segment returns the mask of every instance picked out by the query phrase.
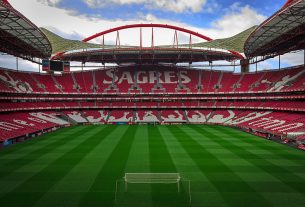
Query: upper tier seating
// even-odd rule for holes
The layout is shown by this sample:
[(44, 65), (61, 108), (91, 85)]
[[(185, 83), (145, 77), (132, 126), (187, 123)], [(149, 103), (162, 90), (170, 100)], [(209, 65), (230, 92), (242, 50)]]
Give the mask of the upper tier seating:
[[(114, 71), (109, 69), (110, 70), (101, 70), (93, 71), (92, 75), (93, 74), (94, 75), (96, 91), (98, 93), (103, 93), (107, 91), (105, 91), (112, 83), (112, 76), (109, 77), (107, 74), (111, 75)], [(112, 72), (112, 73), (108, 73), (111, 72)]]
[(305, 71), (304, 67), (274, 71), (266, 71), (254, 73), (242, 74), (234, 74), (230, 72), (217, 71), (213, 70), (200, 70), (184, 69), (161, 66), (137, 68), (127, 67), (122, 67), (115, 69), (110, 69), (91, 71), (76, 72), (60, 75), (54, 75), (33, 73), (19, 72), (0, 69), (0, 90), (15, 92), (25, 92), (30, 93), (34, 92), (57, 93), (95, 93), (152, 93), (171, 93), (202, 92), (206, 93), (247, 92), (256, 92), (260, 91), (267, 92), (274, 92), (304, 89), (305, 85), (305, 79), (304, 77)]
[[(190, 92), (197, 93), (198, 91), (199, 82), (200, 78), (199, 73), (200, 75), (200, 70), (188, 70), (186, 69), (182, 70), (183, 69), (179, 70), (178, 74), (180, 77), (180, 81), (178, 87), (178, 92)], [(180, 75), (179, 73), (180, 71)]]
[(223, 72), (222, 78), (220, 83), (219, 85), (218, 92), (231, 92), (235, 90), (236, 89), (236, 85), (241, 78), (241, 75), (232, 73), (230, 72)]
[(38, 86), (38, 82), (34, 80), (31, 73), (24, 72), (20, 72), (8, 70), (1, 70), (1, 67), (0, 70), (0, 90), (15, 92), (31, 93), (34, 92), (42, 92), (46, 91), (42, 88)]
[[(296, 132), (305, 131), (305, 105), (303, 99), (305, 88), (305, 67), (273, 71), (266, 71), (254, 73), (236, 74), (229, 72), (210, 70), (189, 70), (185, 68), (177, 68), (170, 66), (141, 66), (141, 68), (133, 68), (133, 66), (122, 66), (112, 69), (66, 73), (61, 75), (32, 73), (0, 69), (0, 91), (2, 95), (0, 103), (0, 139), (3, 140), (57, 126), (70, 124), (66, 119), (74, 123), (101, 123), (124, 122), (177, 122), (204, 123), (230, 125), (255, 130), (261, 133), (266, 132), (283, 135), (289, 132)], [(165, 93), (164, 95), (148, 94), (140, 95), (131, 93)], [(218, 94), (184, 94), (189, 92), (198, 93), (220, 93)], [(239, 95), (230, 93), (248, 93)]]
[[(61, 91), (60, 89), (56, 87), (56, 84), (54, 80), (51, 75), (45, 74), (41, 74), (33, 73), (32, 76), (34, 79), (38, 81), (38, 82), (45, 91), (52, 93), (61, 93)], [(71, 84), (73, 84), (72, 82)]]
[(93, 80), (95, 77), (93, 71), (85, 71), (81, 73), (82, 75), (82, 79), (83, 77), (84, 84), (86, 88), (85, 89), (86, 91), (84, 92), (90, 93), (94, 92), (94, 85)]
[(62, 87), (62, 91), (68, 93), (77, 93), (77, 90), (73, 81), (72, 75), (69, 72), (68, 74), (58, 75), (54, 76), (55, 79), (58, 84)]
[(75, 82), (78, 87), (78, 91), (81, 93), (91, 93), (94, 91), (91, 88), (92, 84), (93, 86), (92, 78), (93, 80), (92, 73), (91, 75), (89, 71), (87, 72), (76, 72), (72, 74), (74, 77)]
[(242, 75), (242, 76), (239, 82), (236, 87), (235, 92), (245, 92), (252, 91), (252, 89), (258, 86), (260, 80), (264, 77), (265, 73), (264, 72), (260, 72), (258, 73), (250, 73)]

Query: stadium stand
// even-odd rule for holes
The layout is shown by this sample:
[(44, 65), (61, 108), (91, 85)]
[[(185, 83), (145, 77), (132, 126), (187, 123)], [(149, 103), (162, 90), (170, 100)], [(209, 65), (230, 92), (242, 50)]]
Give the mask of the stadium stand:
[(152, 123), (156, 122), (160, 122), (159, 115), (157, 110), (138, 110), (137, 109), (136, 114), (135, 122), (148, 122), (146, 123), (152, 122)]
[(180, 110), (162, 110), (161, 113), (161, 117), (162, 121), (167, 122), (175, 123), (182, 122), (186, 122), (186, 118), (184, 114), (184, 111)]
[(105, 123), (107, 120), (107, 116), (108, 118), (109, 111), (103, 110), (85, 110), (87, 111), (83, 111), (83, 117), (84, 117), (89, 121), (87, 122), (94, 123)]
[(133, 111), (129, 110), (112, 110), (109, 114), (108, 121), (109, 123), (114, 122), (132, 122), (133, 120), (133, 115), (134, 117)]
[[(259, 70), (252, 72), (242, 69), (240, 73), (216, 70), (213, 61), (221, 60), (234, 61), (254, 58), (259, 56), (268, 57), (277, 53), (281, 55), (293, 49), (279, 51), (281, 47), (264, 51), (271, 54), (259, 54), (266, 47), (256, 48), (260, 45), (267, 45), (273, 35), (281, 39), (282, 31), (272, 34), (267, 40), (262, 40), (260, 36), (256, 36), (259, 29), (274, 23), (272, 19), (247, 34), (248, 39), (238, 43), (242, 49), (228, 50), (225, 54), (218, 51), (201, 51), (205, 56), (198, 59), (190, 43), (188, 50), (193, 51), (190, 56), (180, 51), (178, 56), (172, 54), (172, 50), (185, 48), (170, 48), (163, 47), (153, 55), (141, 56), (141, 51), (129, 47), (127, 54), (123, 53), (124, 48), (111, 48), (113, 53), (106, 58), (96, 50), (97, 55), (93, 57), (83, 47), (99, 48), (102, 46), (86, 42), (92, 37), (79, 41), (73, 41), (75, 48), (65, 48), (63, 52), (62, 61), (73, 61), (82, 62), (82, 71), (46, 72), (26, 72), (0, 68), (0, 117), (2, 134), (1, 141), (56, 127), (73, 124), (150, 123), (168, 124), (173, 123), (202, 123), (226, 125), (241, 128), (250, 132), (254, 130), (257, 135), (263, 136), (267, 133), (285, 136), (289, 133), (305, 131), (305, 115), (304, 95), (305, 83), (305, 69), (304, 65), (276, 70)], [(29, 50), (24, 50), (30, 58), (51, 59), (58, 60), (59, 56), (51, 54), (52, 44), (48, 38), (49, 31), (43, 29), (35, 35), (44, 40), (43, 44), (35, 46), (41, 50), (34, 53)], [(83, 70), (84, 62), (103, 63), (104, 67), (96, 70)], [(193, 62), (209, 62), (206, 66), (202, 68), (190, 67)], [(118, 66), (106, 67), (105, 63), (118, 62)], [(184, 63), (189, 63), (189, 66), (176, 66), (180, 59)], [(203, 37), (207, 42), (202, 45), (208, 45), (213, 42), (211, 38)], [(28, 58), (23, 54), (11, 53), (15, 56)], [(203, 36), (190, 30), (190, 35)], [(300, 26), (301, 22), (295, 21), (296, 26)], [(296, 5), (287, 4), (284, 8)], [(25, 38), (16, 35), (15, 39)], [(246, 56), (239, 55), (242, 50)], [(158, 59), (157, 55), (163, 55), (162, 58)], [(43, 124), (38, 125), (33, 119)], [(35, 27), (34, 23), (27, 26)], [(168, 29), (168, 24), (162, 26)], [(301, 38), (295, 38), (296, 43)], [(118, 53), (115, 49), (122, 49)], [(76, 55), (73, 51), (80, 51)], [(13, 50), (13, 47), (5, 49)], [(29, 127), (23, 127), (28, 123)], [(255, 41), (261, 43), (256, 45)], [(293, 44), (297, 46), (303, 44)]]
[(69, 122), (66, 121), (57, 116), (57, 114), (53, 112), (34, 112), (30, 113), (26, 112), (14, 112), (16, 113), (2, 114), (0, 116), (0, 123), (1, 141), (22, 136), (28, 137), (32, 135), (31, 134), (43, 131), (44, 130), (56, 127), (62, 125), (69, 125)]
[[(13, 92), (21, 92), (70, 93), (88, 93), (93, 95), (94, 91), (102, 93), (113, 90), (117, 90), (121, 93), (129, 93), (131, 89), (141, 91), (141, 93), (150, 93), (155, 90), (160, 90), (166, 93), (181, 93), (185, 92), (192, 93), (198, 93), (198, 88), (202, 88), (201, 92), (206, 93), (216, 93), (239, 92), (248, 93), (249, 91), (258, 92), (271, 92), (290, 91), (297, 90), (304, 87), (304, 68), (303, 66), (289, 69), (284, 69), (277, 71), (266, 71), (254, 73), (239, 74), (235, 74), (231, 72), (214, 71), (206, 70), (201, 71), (195, 70), (173, 70), (173, 68), (162, 68), (165, 71), (159, 72), (159, 77), (154, 69), (135, 72), (127, 68), (118, 68), (114, 74), (113, 69), (105, 70), (90, 71), (69, 73), (61, 75), (53, 75), (33, 73), (19, 72), (2, 69), (0, 74), (1, 82), (0, 86), (2, 90)], [(200, 84), (197, 77), (201, 77)]]
[(136, 122), (143, 122), (147, 123), (151, 122), (156, 123), (156, 122), (179, 123), (187, 122), (192, 123), (203, 123), (227, 125), (240, 127), (245, 129), (258, 130), (263, 132), (267, 132), (279, 135), (295, 132), (305, 129), (305, 114), (294, 113), (290, 112), (263, 111), (249, 110), (210, 110), (206, 109), (198, 110), (169, 110), (167, 109), (158, 111), (156, 110), (146, 110), (148, 109), (132, 111), (128, 110), (87, 110), (77, 111), (78, 110), (69, 111), (63, 110), (62, 113), (56, 113), (52, 111), (36, 112), (18, 112), (6, 114), (7, 113), (1, 114), (0, 118), (1, 122), (1, 132), (3, 135), (1, 139), (3, 140), (24, 135), (50, 128), (62, 125), (69, 125), (71, 121), (73, 123), (93, 123)]

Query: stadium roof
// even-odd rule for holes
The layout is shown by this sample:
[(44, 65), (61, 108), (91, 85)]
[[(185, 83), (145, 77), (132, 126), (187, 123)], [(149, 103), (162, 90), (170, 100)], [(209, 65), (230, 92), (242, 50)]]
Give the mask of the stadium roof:
[(147, 64), (160, 63), (186, 63), (212, 61), (223, 60), (232, 61), (237, 59), (236, 55), (229, 52), (229, 51), (210, 49), (181, 48), (175, 48), (171, 47), (163, 48), (153, 47), (155, 48), (147, 47), (121, 47), (117, 48), (102, 49), (102, 48), (82, 50), (71, 51), (60, 54), (53, 59), (68, 61), (88, 62), (107, 63), (115, 63), (119, 64), (126, 63), (135, 63), (139, 64), (143, 63)]
[(51, 52), (52, 50), (51, 45), (46, 36), (42, 33), (38, 27), (16, 10), (9, 4), (7, 0), (0, 0), (0, 46), (1, 44), (0, 51), (6, 53), (19, 57), (31, 60), (36, 57), (37, 58), (47, 58), (51, 56)]
[(66, 39), (61, 37), (50, 31), (44, 28), (40, 28), (40, 29), (46, 36), (50, 42), (52, 46), (52, 54), (54, 54), (67, 51), (75, 50), (79, 50), (91, 48), (100, 48), (101, 46), (101, 45), (83, 42), (84, 41)]
[(213, 40), (208, 42), (196, 43), (191, 46), (196, 47), (204, 47), (219, 48), (228, 50), (232, 50), (237, 52), (244, 53), (244, 46), (245, 42), (249, 36), (257, 27), (258, 26), (254, 26), (238, 34), (228, 38), (218, 39)]
[[(253, 29), (249, 32), (248, 30), (231, 38), (226, 39), (219, 44), (202, 45), (203, 43), (197, 44), (187, 44), (167, 45), (154, 46), (153, 41), (151, 47), (134, 46), (115, 44), (117, 45), (107, 45), (86, 43), (88, 41), (112, 32), (117, 32), (117, 37), (119, 37), (118, 32), (125, 29), (134, 28), (150, 27), (153, 28), (158, 27), (182, 31), (206, 40), (211, 41), (212, 39), (204, 35), (183, 28), (170, 25), (160, 24), (134, 24), (132, 25), (126, 25), (106, 30), (88, 37), (82, 41), (65, 39), (41, 27), (41, 29), (49, 39), (52, 45), (53, 50), (52, 53), (54, 54), (53, 59), (68, 61), (95, 62), (108, 63), (157, 63), (172, 63), (213, 61), (222, 60), (232, 61), (238, 59), (243, 59), (243, 56), (231, 48), (235, 42), (241, 41), (247, 37)], [(222, 40), (218, 40), (214, 42), (221, 41)]]
[(265, 21), (250, 35), (245, 44), (245, 54), (248, 58), (252, 58), (262, 56), (261, 60), (274, 57), (285, 53), (305, 48), (305, 0), (289, 0), (281, 9)]

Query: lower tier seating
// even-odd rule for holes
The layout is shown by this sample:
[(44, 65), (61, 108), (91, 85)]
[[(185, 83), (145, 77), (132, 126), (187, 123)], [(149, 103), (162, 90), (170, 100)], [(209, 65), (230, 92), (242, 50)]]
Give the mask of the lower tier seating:
[(159, 117), (158, 111), (156, 110), (137, 110), (136, 113), (136, 117), (135, 121), (138, 122), (159, 122), (161, 121)]
[(24, 112), (20, 113), (16, 112), (17, 113), (0, 114), (0, 142), (8, 139), (17, 137), (25, 135), (29, 135), (32, 133), (46, 129), (62, 125), (68, 125), (68, 122), (60, 118), (58, 113), (52, 112), (28, 112), (30, 113)]
[(0, 142), (8, 139), (30, 134), (39, 131), (62, 125), (68, 125), (71, 123), (111, 123), (126, 122), (131, 123), (144, 122), (179, 123), (218, 124), (239, 127), (256, 131), (279, 135), (284, 135), (288, 133), (297, 133), (305, 131), (305, 113), (300, 113), (265, 110), (250, 110), (200, 109), (183, 110), (179, 109), (168, 109), (164, 110), (150, 109), (128, 110), (116, 109), (118, 110), (63, 110), (58, 112), (52, 111), (24, 112), (4, 113), (0, 113)]

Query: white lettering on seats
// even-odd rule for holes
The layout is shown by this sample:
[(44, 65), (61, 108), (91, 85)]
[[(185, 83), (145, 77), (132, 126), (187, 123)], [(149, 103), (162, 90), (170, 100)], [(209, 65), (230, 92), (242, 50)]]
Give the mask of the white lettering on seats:
[(21, 128), (25, 128), (19, 125), (15, 124), (14, 124), (7, 122), (0, 122), (0, 129), (2, 129), (8, 131), (16, 130)]
[(47, 121), (61, 125), (63, 125), (70, 124), (68, 122), (61, 119), (57, 117), (50, 114), (48, 114), (41, 112), (37, 112), (39, 113), (30, 113), (30, 115), (44, 120)]

